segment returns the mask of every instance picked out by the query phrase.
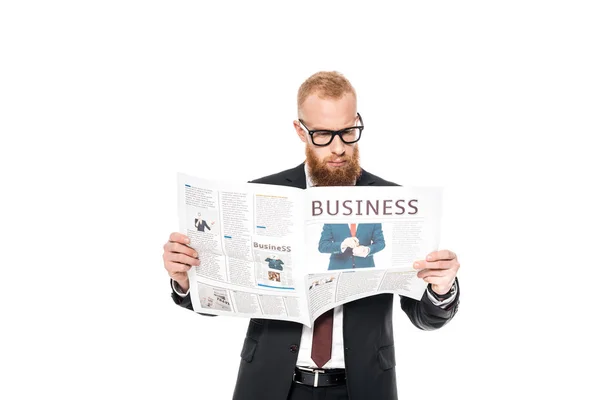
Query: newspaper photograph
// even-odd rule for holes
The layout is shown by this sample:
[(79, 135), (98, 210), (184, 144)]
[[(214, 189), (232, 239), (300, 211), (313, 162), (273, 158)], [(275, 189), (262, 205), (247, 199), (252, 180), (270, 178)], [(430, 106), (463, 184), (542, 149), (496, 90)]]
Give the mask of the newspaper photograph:
[(392, 293), (420, 300), (427, 286), (412, 267), (413, 262), (438, 249), (440, 230), (442, 188), (389, 186), (365, 187), (318, 187), (305, 190), (291, 187), (260, 184), (220, 182), (203, 179), (179, 173), (178, 178), (178, 210), (180, 231), (190, 238), (190, 246), (199, 253), (200, 265), (189, 270), (191, 300), (195, 311), (210, 314), (292, 321), (310, 326), (319, 315), (334, 307), (365, 297), (383, 293)]

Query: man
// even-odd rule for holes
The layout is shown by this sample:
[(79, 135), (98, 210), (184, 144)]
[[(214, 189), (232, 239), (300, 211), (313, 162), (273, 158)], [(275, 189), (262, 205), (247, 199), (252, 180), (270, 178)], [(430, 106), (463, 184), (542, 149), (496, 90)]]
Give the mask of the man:
[[(197, 231), (204, 232), (206, 227), (209, 230), (211, 230), (210, 226), (207, 223), (203, 218), (202, 220), (201, 214), (199, 211), (197, 214), (197, 218), (195, 218), (195, 220), (194, 224), (197, 229)], [(214, 221), (210, 224), (214, 226)]]
[[(392, 324), (392, 308), (395, 295), (381, 294), (350, 302), (324, 314), (316, 320), (312, 329), (296, 323), (276, 320), (251, 319), (241, 353), (241, 360), (233, 400), (267, 400), (338, 399), (367, 400), (396, 399), (395, 351)], [(385, 186), (394, 185), (360, 168), (358, 143), (363, 129), (362, 119), (357, 112), (356, 93), (349, 81), (337, 72), (320, 72), (307, 79), (301, 86), (298, 93), (298, 120), (294, 121), (295, 132), (305, 145), (306, 163), (285, 171), (259, 179), (252, 182), (298, 187), (348, 185), (366, 186), (373, 185)], [(401, 307), (415, 326), (422, 329), (437, 329), (447, 323), (456, 313), (459, 300), (459, 290), (456, 275), (459, 265), (455, 254), (447, 249), (428, 254), (427, 259), (414, 262), (419, 276), (430, 284), (420, 301), (400, 296)], [(180, 233), (173, 233), (164, 248), (163, 262), (172, 279), (173, 299), (177, 304), (192, 309), (187, 272), (191, 266), (199, 265), (198, 254), (187, 246), (190, 240)]]
[(282, 271), (284, 263), (279, 257), (275, 255), (272, 255), (264, 260), (268, 263), (268, 267), (274, 269), (276, 269)]
[(381, 223), (368, 223), (360, 224), (352, 223), (350, 224), (324, 224), (318, 248), (321, 253), (331, 253), (329, 266), (329, 270), (373, 267), (375, 266), (373, 258), (373, 254), (381, 250), (385, 247), (385, 243)]

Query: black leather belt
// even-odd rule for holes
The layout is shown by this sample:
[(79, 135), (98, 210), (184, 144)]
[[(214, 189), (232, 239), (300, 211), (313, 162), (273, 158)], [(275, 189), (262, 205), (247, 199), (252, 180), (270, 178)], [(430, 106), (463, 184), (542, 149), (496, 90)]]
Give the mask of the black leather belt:
[(334, 386), (346, 383), (346, 376), (345, 369), (317, 369), (301, 368), (295, 367), (294, 381), (301, 384), (316, 387)]

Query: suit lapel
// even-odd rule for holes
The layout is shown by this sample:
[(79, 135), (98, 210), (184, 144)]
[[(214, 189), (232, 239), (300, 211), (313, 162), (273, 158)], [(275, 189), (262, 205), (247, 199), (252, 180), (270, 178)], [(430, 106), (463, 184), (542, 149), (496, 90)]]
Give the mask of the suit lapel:
[(356, 186), (366, 186), (373, 185), (375, 182), (372, 175), (363, 169), (361, 169), (361, 174), (359, 178), (356, 183)]
[(286, 182), (285, 185), (294, 187), (302, 189), (306, 189), (306, 177), (304, 167), (304, 162), (295, 168), (291, 169), (288, 173), (284, 178)]

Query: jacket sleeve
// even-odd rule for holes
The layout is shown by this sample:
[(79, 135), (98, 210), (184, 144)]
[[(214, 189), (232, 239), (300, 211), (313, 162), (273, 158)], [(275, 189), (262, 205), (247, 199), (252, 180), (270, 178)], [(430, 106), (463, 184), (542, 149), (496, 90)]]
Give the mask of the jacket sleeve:
[[(172, 291), (171, 296), (175, 304), (193, 311), (193, 307), (192, 305), (190, 293), (189, 293), (184, 297), (183, 297), (176, 293), (173, 289), (173, 282), (171, 279), (170, 282)], [(204, 316), (217, 316), (213, 314), (197, 313)]]
[(369, 253), (370, 255), (380, 251), (385, 248), (385, 241), (384, 237), (381, 223), (375, 223), (374, 226), (371, 245), (367, 246), (370, 248)]
[(332, 224), (324, 224), (321, 236), (318, 247), (319, 252), (324, 253), (331, 253), (336, 254), (341, 253), (341, 242), (335, 242), (333, 233)]
[(458, 310), (460, 292), (460, 288), (458, 282), (456, 278), (456, 287), (457, 291), (455, 299), (451, 303), (444, 306), (435, 306), (431, 301), (425, 291), (420, 302), (411, 298), (400, 296), (401, 307), (415, 326), (420, 329), (425, 330), (432, 330), (439, 329), (451, 320)]

